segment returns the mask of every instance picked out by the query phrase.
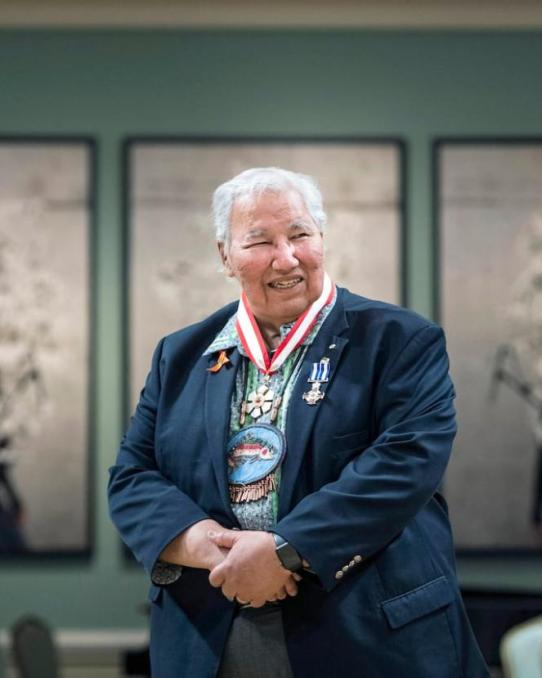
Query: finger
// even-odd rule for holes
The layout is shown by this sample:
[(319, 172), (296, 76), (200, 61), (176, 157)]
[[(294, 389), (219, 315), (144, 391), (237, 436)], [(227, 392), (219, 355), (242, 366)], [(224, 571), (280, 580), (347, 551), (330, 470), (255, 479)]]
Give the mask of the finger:
[(234, 588), (226, 583), (222, 587), (222, 592), (225, 597), (229, 600), (234, 600), (236, 596), (236, 593)]
[(302, 580), (302, 576), (299, 574), (295, 572), (293, 573), (292, 574), (293, 578), (298, 582)]
[(221, 587), (225, 580), (225, 571), (223, 565), (219, 564), (214, 568), (211, 571), (209, 575), (209, 582), (212, 586), (216, 588)]
[(284, 588), (285, 588), (287, 594), (291, 596), (293, 596), (297, 595), (298, 589), (296, 582), (291, 578), (289, 578), (285, 584)]
[(287, 596), (287, 593), (285, 587), (283, 587), (277, 592), (276, 599), (280, 600), (284, 600)]
[(216, 532), (211, 530), (207, 532), (208, 538), (214, 543), (218, 546), (224, 548), (231, 548), (235, 543), (239, 537), (239, 531), (227, 530), (220, 532)]
[(207, 557), (206, 568), (207, 570), (212, 571), (217, 567), (224, 562), (230, 552), (230, 551), (213, 545)]
[(253, 599), (250, 604), (252, 608), (258, 608), (264, 606), (267, 601), (264, 599)]

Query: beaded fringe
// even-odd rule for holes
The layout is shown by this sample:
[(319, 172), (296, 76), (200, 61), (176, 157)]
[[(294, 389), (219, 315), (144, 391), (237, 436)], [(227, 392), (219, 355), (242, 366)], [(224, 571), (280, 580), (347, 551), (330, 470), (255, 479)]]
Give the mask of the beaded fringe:
[(266, 496), (272, 491), (277, 489), (275, 474), (272, 473), (262, 479), (248, 485), (239, 485), (229, 484), (229, 490), (230, 498), (232, 503), (241, 503), (258, 500)]

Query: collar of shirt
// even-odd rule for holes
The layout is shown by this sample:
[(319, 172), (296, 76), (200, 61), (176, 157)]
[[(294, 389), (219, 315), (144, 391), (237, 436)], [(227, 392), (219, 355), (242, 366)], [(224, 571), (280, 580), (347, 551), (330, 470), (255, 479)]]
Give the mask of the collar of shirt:
[[(230, 317), (225, 325), (216, 336), (208, 348), (204, 351), (203, 355), (207, 355), (236, 347), (240, 354), (247, 358), (247, 355), (240, 341), (236, 328), (236, 314)], [(309, 333), (303, 341), (301, 345), (308, 345), (312, 343), (323, 323), (333, 308), (336, 301), (337, 293), (336, 288), (333, 297), (329, 303), (323, 307), (317, 317), (317, 321)], [(284, 324), (280, 326), (280, 334), (282, 340), (294, 325), (295, 321)]]

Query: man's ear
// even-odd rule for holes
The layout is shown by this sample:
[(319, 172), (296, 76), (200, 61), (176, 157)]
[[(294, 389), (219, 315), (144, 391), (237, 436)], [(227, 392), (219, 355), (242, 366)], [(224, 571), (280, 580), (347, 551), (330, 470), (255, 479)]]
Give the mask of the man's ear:
[(218, 251), (223, 265), (225, 274), (229, 277), (233, 277), (233, 273), (231, 267), (229, 263), (229, 259), (227, 253), (227, 248), (224, 242), (217, 242)]

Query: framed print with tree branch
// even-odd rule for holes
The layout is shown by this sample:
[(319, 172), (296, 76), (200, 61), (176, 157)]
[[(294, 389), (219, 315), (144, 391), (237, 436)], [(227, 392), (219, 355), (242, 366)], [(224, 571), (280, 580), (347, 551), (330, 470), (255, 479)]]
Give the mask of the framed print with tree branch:
[(48, 556), (86, 556), (91, 550), (90, 489), (90, 398), (91, 242), (93, 206), (94, 144), (86, 138), (2, 137), (0, 141), (0, 348), (0, 558), (27, 558)]
[(452, 376), (457, 390), (458, 434), (444, 484), (458, 551), (474, 553), (542, 553), (542, 139), (441, 139), (435, 145), (435, 215), (437, 251), (435, 280), (439, 302), (436, 312), (447, 334)]

